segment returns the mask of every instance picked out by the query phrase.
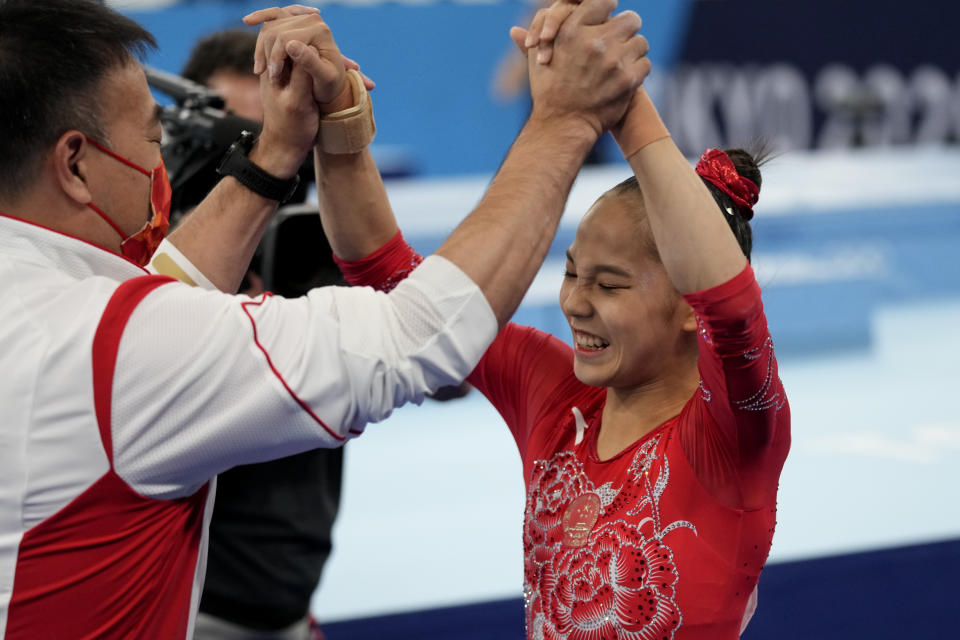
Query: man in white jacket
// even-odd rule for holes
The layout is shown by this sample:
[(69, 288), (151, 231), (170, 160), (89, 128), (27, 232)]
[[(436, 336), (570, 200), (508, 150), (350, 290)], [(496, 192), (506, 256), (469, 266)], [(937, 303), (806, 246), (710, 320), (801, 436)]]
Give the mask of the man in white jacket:
[[(615, 0), (588, 0), (557, 38), (553, 61), (532, 71), (534, 110), (484, 199), (438, 251), (387, 296), (368, 289), (322, 288), (298, 299), (232, 296), (262, 230), (315, 141), (348, 157), (369, 142), (373, 122), (362, 84), (350, 81), (329, 30), (314, 10), (296, 6), (259, 12), (250, 22), (268, 21), (261, 34), (260, 66), (265, 112), (263, 131), (255, 146), (245, 139), (231, 151), (221, 170), (226, 176), (177, 234), (162, 242), (169, 188), (160, 158), (159, 114), (135, 56), (154, 41), (142, 28), (94, 0), (0, 0), (0, 308), (0, 398), (6, 411), (0, 430), (0, 638), (190, 638), (204, 571), (206, 529), (216, 474), (233, 466), (340, 444), (402, 404), (465, 377), (517, 305), (547, 251), (575, 174), (595, 139), (623, 116), (630, 97), (649, 69), (636, 15), (609, 19)], [(145, 270), (152, 256), (155, 267), (197, 287)]]

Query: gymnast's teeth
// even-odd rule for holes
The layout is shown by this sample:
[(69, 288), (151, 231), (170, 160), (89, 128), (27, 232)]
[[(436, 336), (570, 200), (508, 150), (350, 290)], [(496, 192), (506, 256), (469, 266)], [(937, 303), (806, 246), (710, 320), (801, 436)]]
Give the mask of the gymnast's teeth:
[(582, 349), (593, 350), (600, 350), (609, 346), (609, 343), (597, 336), (579, 331), (574, 331), (576, 345)]

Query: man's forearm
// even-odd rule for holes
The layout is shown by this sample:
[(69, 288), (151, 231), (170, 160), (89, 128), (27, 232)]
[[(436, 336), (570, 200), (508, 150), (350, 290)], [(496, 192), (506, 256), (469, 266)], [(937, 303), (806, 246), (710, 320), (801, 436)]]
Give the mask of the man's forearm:
[(573, 182), (586, 156), (596, 139), (596, 133), (579, 122), (531, 119), (524, 127), (479, 205), (456, 229), (436, 252), (459, 266), (482, 290), (502, 327), (513, 314), (543, 261), (551, 244)]
[[(481, 289), (494, 311), (501, 326), (511, 317), (540, 266), (551, 244), (571, 186), (596, 137), (596, 133), (577, 122), (572, 123), (531, 120), (523, 129), (482, 200), (436, 252), (462, 269)], [(330, 155), (318, 151), (317, 165), (321, 218), (332, 247), (339, 257), (350, 260), (363, 258), (372, 253), (396, 234), (397, 225), (378, 171), (368, 151), (350, 155)]]
[[(221, 291), (236, 293), (268, 222), (277, 209), (277, 201), (261, 197), (229, 176), (224, 178), (170, 236), (169, 240), (208, 279)], [(274, 143), (261, 141), (251, 152), (250, 159), (270, 174), (285, 179), (295, 174), (304, 159), (285, 149), (269, 148)]]

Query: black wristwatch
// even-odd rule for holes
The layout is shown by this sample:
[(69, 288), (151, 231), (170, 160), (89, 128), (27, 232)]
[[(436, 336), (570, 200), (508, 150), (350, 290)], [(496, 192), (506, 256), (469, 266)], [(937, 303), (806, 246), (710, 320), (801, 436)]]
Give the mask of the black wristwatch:
[(277, 201), (282, 204), (291, 198), (299, 185), (300, 179), (299, 174), (294, 174), (291, 178), (284, 180), (271, 175), (255, 164), (249, 159), (248, 155), (256, 141), (256, 136), (252, 132), (243, 131), (237, 139), (232, 143), (216, 171), (222, 176), (232, 176), (249, 189), (260, 196)]

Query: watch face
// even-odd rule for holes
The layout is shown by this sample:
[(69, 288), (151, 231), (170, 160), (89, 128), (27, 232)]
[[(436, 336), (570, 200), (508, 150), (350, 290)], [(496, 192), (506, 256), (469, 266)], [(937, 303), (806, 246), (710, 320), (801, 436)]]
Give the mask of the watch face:
[(257, 139), (256, 135), (252, 132), (244, 130), (246, 131), (242, 131), (236, 142), (245, 152), (249, 153), (252, 149)]

